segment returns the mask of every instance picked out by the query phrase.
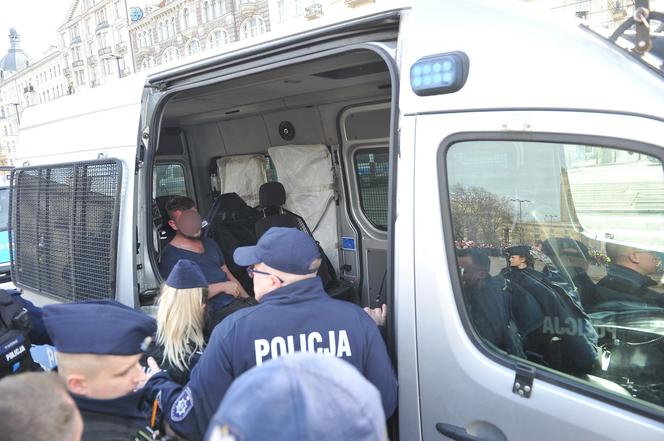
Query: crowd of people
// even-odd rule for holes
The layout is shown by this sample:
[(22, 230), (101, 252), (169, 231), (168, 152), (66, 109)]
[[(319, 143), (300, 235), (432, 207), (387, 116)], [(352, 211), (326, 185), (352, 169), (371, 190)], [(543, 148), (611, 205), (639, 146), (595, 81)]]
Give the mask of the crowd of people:
[[(27, 373), (9, 376), (0, 381), (4, 410), (10, 408), (11, 424), (3, 417), (3, 440), (51, 440), (55, 432), (62, 440), (138, 440), (149, 439), (214, 440), (387, 440), (386, 418), (393, 414), (397, 405), (397, 379), (382, 336), (387, 308), (368, 309), (329, 297), (316, 273), (321, 263), (320, 251), (313, 238), (298, 229), (273, 227), (262, 235), (255, 246), (239, 247), (232, 256), (236, 264), (246, 268), (253, 281), (254, 297), (250, 297), (229, 271), (217, 243), (202, 237), (200, 216), (192, 200), (177, 196), (166, 206), (175, 236), (164, 250), (160, 266), (164, 281), (157, 303), (156, 318), (113, 301), (88, 301), (31, 308), (42, 339), (56, 348), (57, 373)], [(44, 399), (35, 399), (37, 389)]]

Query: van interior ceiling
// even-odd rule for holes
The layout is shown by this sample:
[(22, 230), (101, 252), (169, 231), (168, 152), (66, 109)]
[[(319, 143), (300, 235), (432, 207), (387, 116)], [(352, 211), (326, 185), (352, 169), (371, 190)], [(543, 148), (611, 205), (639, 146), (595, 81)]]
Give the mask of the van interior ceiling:
[(254, 244), (261, 233), (271, 226), (294, 226), (311, 234), (319, 243), (325, 257), (319, 273), (330, 295), (366, 306), (377, 307), (387, 300), (388, 190), (390, 116), (392, 89), (389, 68), (381, 57), (369, 50), (354, 50), (174, 93), (163, 108), (158, 146), (153, 167), (154, 265), (158, 264), (160, 251), (173, 234), (167, 225), (166, 202), (175, 194), (188, 195), (195, 200), (204, 219), (210, 221), (204, 232), (221, 246), (228, 267), (249, 292), (254, 292), (245, 271), (232, 263), (232, 252), (238, 246)]

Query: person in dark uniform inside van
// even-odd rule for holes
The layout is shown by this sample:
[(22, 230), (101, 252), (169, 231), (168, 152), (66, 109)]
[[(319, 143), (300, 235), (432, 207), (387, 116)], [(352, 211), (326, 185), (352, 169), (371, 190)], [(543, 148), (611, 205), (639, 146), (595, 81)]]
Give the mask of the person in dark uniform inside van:
[(583, 243), (568, 237), (552, 237), (542, 242), (542, 252), (551, 259), (554, 266), (553, 268), (549, 266), (545, 267), (543, 273), (553, 281), (563, 284), (568, 284), (570, 288), (568, 292), (583, 306), (594, 303), (597, 289), (595, 284), (587, 273), (589, 266), (589, 262), (591, 257), (587, 247)]
[(209, 308), (219, 308), (230, 304), (234, 297), (248, 297), (248, 295), (226, 266), (222, 252), (215, 241), (206, 237), (202, 237), (202, 220), (193, 200), (187, 197), (175, 196), (167, 203), (165, 208), (170, 218), (168, 224), (176, 233), (170, 243), (165, 246), (161, 257), (160, 270), (162, 277), (166, 279), (177, 262), (182, 259), (190, 260), (199, 265), (208, 282), (208, 292)]
[(191, 440), (201, 439), (213, 415), (233, 380), (244, 372), (273, 358), (300, 351), (314, 352), (342, 358), (354, 366), (380, 391), (385, 414), (389, 417), (395, 411), (397, 403), (397, 380), (385, 345), (374, 321), (358, 306), (347, 302), (333, 299), (324, 291), (321, 280), (315, 275), (322, 260), (318, 247), (310, 236), (296, 229), (275, 227), (268, 230), (255, 246), (239, 247), (233, 256), (238, 265), (246, 266), (253, 277), (254, 288), (259, 305), (235, 312), (216, 327), (205, 351), (192, 371), (189, 383), (184, 387), (172, 381), (166, 372), (157, 372), (159, 367), (153, 359), (149, 359), (153, 375), (146, 385), (150, 399), (158, 397), (166, 421), (177, 433)]
[(606, 252), (611, 261), (607, 269), (607, 275), (598, 282), (598, 291), (595, 303), (591, 306), (593, 310), (623, 310), (627, 308), (636, 308), (653, 307), (664, 308), (664, 293), (651, 289), (659, 283), (650, 277), (659, 272), (661, 265), (661, 259), (655, 252), (617, 244), (606, 243)]
[(457, 262), (461, 272), (461, 281), (465, 299), (472, 321), (480, 336), (501, 349), (509, 351), (510, 347), (510, 340), (508, 335), (509, 317), (507, 297), (503, 291), (502, 286), (498, 280), (490, 275), (490, 259), (484, 252), (478, 249), (470, 248), (457, 250)]
[(77, 303), (48, 305), (43, 308), (43, 321), (55, 346), (58, 365), (58, 374), (81, 412), (84, 423), (83, 441), (115, 441), (121, 439), (130, 439), (147, 425), (143, 390), (139, 389), (147, 377), (139, 362), (146, 339), (156, 332), (156, 321), (141, 312), (112, 301), (93, 301)]
[(513, 316), (523, 340), (523, 348), (529, 359), (567, 373), (580, 375), (592, 372), (595, 368), (598, 358), (599, 350), (597, 346), (598, 336), (585, 312), (563, 287), (558, 286), (534, 268), (534, 262), (529, 246), (519, 245), (507, 248), (508, 266), (501, 272), (505, 280), (504, 287), (512, 296), (511, 303)]

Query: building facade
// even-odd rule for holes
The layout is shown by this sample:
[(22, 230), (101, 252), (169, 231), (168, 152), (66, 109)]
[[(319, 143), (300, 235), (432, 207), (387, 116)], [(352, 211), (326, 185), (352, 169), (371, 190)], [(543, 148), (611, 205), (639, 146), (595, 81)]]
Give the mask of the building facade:
[[(584, 19), (596, 26), (603, 27), (611, 30), (615, 29), (634, 13), (635, 0), (521, 0), (527, 2), (536, 3), (548, 8), (554, 13), (565, 16), (574, 16)], [(664, 0), (650, 0), (650, 10), (662, 11), (664, 7)]]
[(33, 62), (22, 50), (20, 46), (20, 36), (15, 29), (11, 29), (9, 35), (10, 49), (0, 62), (0, 162), (6, 164), (11, 156), (15, 151), (22, 109), (55, 99), (68, 93), (68, 84), (62, 73), (64, 63), (60, 53), (56, 47), (52, 47), (38, 60)]
[(128, 26), (134, 58), (134, 69), (140, 71), (198, 53), (202, 51), (220, 48), (229, 43), (258, 36), (271, 30), (270, 15), (267, 0), (171, 0), (143, 9), (132, 7), (132, 23)]
[(376, 0), (269, 0), (270, 18), (271, 23), (274, 30), (289, 29), (302, 25), (312, 20), (323, 17), (332, 20), (342, 20), (348, 16), (354, 9), (369, 5), (376, 3)]
[(73, 92), (88, 88), (92, 88), (129, 74), (133, 72), (132, 56), (129, 43), (128, 22), (128, 13), (125, 0), (73, 0), (66, 14), (65, 21), (58, 29), (58, 46), (64, 60), (65, 67), (63, 72), (68, 81), (69, 89)]

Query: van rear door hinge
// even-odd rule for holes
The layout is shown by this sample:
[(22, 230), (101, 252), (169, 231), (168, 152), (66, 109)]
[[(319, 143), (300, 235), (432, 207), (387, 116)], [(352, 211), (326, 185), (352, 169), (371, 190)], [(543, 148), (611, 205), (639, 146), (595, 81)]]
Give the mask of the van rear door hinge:
[(515, 378), (512, 392), (524, 398), (530, 398), (532, 391), (533, 385), (533, 381), (535, 377), (535, 368), (533, 367), (521, 364), (517, 364), (516, 369)]

